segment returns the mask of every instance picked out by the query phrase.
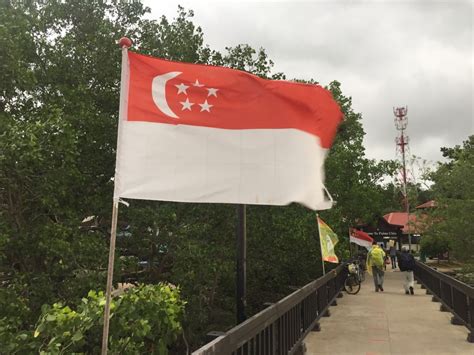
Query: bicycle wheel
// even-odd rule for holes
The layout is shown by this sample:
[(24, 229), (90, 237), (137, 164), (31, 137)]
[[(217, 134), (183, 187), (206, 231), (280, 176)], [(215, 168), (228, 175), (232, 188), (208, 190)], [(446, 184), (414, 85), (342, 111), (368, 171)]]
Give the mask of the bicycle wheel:
[(356, 275), (352, 274), (350, 274), (346, 279), (344, 284), (344, 288), (347, 293), (350, 294), (356, 294), (360, 291), (361, 285)]

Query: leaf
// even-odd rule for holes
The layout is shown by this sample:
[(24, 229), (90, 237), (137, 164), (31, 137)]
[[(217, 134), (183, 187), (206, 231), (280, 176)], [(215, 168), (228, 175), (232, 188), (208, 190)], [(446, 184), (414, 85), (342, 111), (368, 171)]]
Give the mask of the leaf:
[(82, 332), (79, 331), (75, 333), (72, 338), (72, 341), (75, 342), (79, 341), (79, 340), (83, 339), (83, 336)]
[(165, 343), (162, 339), (160, 339), (158, 345), (158, 354), (161, 355), (168, 355), (168, 350)]

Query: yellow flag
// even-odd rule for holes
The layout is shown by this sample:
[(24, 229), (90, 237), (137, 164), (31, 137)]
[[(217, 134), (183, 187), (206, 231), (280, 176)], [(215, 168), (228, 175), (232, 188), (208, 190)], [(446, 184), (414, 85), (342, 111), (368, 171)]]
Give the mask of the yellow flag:
[(321, 252), (323, 260), (328, 262), (337, 263), (339, 262), (336, 254), (335, 253), (334, 248), (338, 241), (338, 237), (332, 230), (321, 218), (317, 217), (317, 220), (319, 229), (319, 233), (321, 248)]

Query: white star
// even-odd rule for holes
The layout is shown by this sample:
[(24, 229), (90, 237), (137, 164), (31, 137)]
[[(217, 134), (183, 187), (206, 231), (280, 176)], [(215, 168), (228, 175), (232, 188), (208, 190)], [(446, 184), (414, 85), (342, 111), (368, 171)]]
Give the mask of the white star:
[(205, 111), (210, 112), (210, 108), (214, 106), (215, 105), (212, 105), (208, 104), (207, 100), (204, 100), (206, 101), (202, 104), (199, 104), (200, 107), (201, 105), (201, 109), (200, 113), (201, 112)]
[(209, 96), (213, 96), (217, 97), (217, 91), (220, 89), (211, 88), (207, 88), (208, 92), (208, 98)]
[(192, 85), (196, 87), (201, 87), (205, 85), (199, 83), (198, 79), (196, 79), (195, 83)]
[(186, 90), (190, 87), (188, 86), (183, 83), (179, 84), (181, 85), (175, 85), (178, 89), (178, 96), (180, 93), (184, 93), (186, 96), (187, 94)]
[(182, 109), (183, 111), (186, 110), (190, 110), (191, 112), (191, 106), (195, 104), (193, 102), (192, 104), (189, 100), (189, 98), (187, 98), (185, 102), (179, 102), (183, 105)]

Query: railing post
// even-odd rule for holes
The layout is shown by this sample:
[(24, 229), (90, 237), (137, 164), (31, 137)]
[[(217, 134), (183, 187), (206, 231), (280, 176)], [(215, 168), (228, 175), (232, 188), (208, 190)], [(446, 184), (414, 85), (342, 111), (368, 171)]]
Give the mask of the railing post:
[(441, 304), (440, 307), (440, 311), (443, 312), (450, 312), (450, 310), (443, 304)]
[(271, 330), (272, 335), (272, 339), (270, 340), (272, 341), (271, 348), (271, 354), (277, 354), (279, 353), (278, 344), (278, 325), (279, 321), (277, 321), (273, 323), (271, 327), (272, 331)]
[(470, 327), (469, 332), (467, 339), (468, 342), (473, 343), (474, 343), (474, 297), (470, 297), (468, 298), (469, 304), (469, 308), (468, 306), (469, 314), (469, 323)]

